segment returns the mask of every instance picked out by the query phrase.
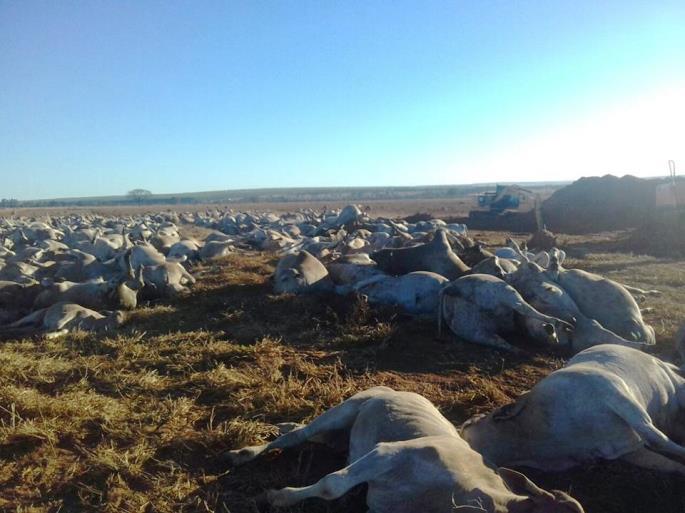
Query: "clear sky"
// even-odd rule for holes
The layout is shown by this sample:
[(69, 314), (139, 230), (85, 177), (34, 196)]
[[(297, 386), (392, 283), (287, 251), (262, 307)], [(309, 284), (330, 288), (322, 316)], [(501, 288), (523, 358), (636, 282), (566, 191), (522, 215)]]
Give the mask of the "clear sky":
[(138, 0), (61, 1), (0, 0), (0, 196), (21, 199), (119, 194), (138, 187), (161, 193), (256, 187), (451, 184), (469, 182), (563, 180), (604, 173), (648, 175), (667, 174), (667, 159), (675, 159), (685, 171), (685, 1), (576, 0), (570, 1), (336, 1)]

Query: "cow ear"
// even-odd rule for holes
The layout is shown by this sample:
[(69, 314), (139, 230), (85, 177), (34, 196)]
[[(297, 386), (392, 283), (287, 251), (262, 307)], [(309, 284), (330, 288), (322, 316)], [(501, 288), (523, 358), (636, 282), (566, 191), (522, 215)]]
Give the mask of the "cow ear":
[(562, 250), (559, 250), (559, 255), (560, 265), (564, 263), (566, 256), (566, 252)]
[(509, 420), (519, 415), (525, 408), (527, 404), (526, 394), (521, 395), (516, 402), (503, 406), (496, 410), (492, 413), (492, 417), (494, 421), (500, 421)]
[(536, 485), (523, 474), (507, 468), (500, 467), (497, 471), (500, 476), (503, 480), (505, 484), (514, 494), (534, 497), (551, 496), (551, 494)]
[(564, 263), (566, 256), (566, 252), (555, 247), (551, 249), (551, 253), (557, 258), (558, 264), (560, 267)]

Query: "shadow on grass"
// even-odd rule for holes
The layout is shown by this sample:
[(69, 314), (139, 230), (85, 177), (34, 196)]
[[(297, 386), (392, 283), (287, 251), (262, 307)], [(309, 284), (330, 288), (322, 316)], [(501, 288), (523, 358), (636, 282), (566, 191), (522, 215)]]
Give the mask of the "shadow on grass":
[(531, 345), (520, 339), (519, 344), (528, 354), (518, 356), (463, 342), (448, 333), (438, 340), (434, 319), (417, 318), (402, 313), (399, 309), (388, 307), (371, 307), (358, 296), (318, 295), (274, 295), (265, 278), (262, 283), (244, 285), (229, 283), (211, 290), (199, 291), (168, 304), (171, 308), (150, 309), (142, 318), (134, 318), (127, 328), (131, 333), (145, 332), (147, 337), (176, 333), (206, 332), (210, 336), (245, 345), (252, 345), (266, 338), (279, 341), (283, 345), (311, 353), (324, 364), (338, 360), (352, 372), (379, 371), (414, 373), (448, 374), (455, 371), (467, 371), (476, 365), (485, 376), (493, 376), (524, 364), (543, 367), (558, 355), (541, 346)]

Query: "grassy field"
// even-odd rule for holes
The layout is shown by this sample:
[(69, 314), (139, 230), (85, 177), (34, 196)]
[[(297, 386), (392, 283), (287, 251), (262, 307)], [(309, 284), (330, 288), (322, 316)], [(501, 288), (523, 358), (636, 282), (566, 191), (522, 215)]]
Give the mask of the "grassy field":
[[(566, 356), (531, 346), (527, 356), (514, 356), (449, 339), (437, 340), (432, 320), (412, 319), (392, 309), (373, 309), (358, 299), (272, 296), (269, 276), (276, 264), (273, 255), (241, 254), (195, 271), (200, 280), (191, 295), (173, 302), (148, 305), (133, 313), (124, 330), (110, 337), (76, 334), (53, 340), (16, 340), (0, 344), (0, 510), (23, 512), (197, 512), (234, 513), (268, 511), (252, 498), (268, 487), (309, 484), (344, 464), (345, 452), (309, 445), (264, 457), (243, 467), (231, 469), (221, 460), (223, 451), (271, 438), (277, 421), (306, 421), (359, 390), (378, 383), (425, 394), (455, 424), (510, 401), (562, 364)], [(590, 513), (682, 513), (685, 509), (685, 479), (611, 462), (551, 475), (528, 471), (541, 484), (570, 491)], [(571, 253), (579, 257), (568, 264), (599, 272), (632, 285), (663, 290), (664, 296), (649, 300), (647, 318), (657, 331), (656, 353), (672, 358), (672, 336), (685, 315), (685, 267), (682, 262), (615, 253), (602, 253), (603, 239), (588, 241), (571, 238)], [(283, 512), (365, 513), (362, 488), (330, 504), (314, 500)], [(480, 238), (503, 242), (503, 234), (481, 234)]]

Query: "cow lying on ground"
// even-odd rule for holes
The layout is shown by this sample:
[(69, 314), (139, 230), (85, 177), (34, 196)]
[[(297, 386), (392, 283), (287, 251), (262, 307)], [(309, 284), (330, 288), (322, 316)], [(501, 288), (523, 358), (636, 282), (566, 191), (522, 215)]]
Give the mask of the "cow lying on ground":
[(266, 498), (274, 506), (289, 506), (308, 498), (316, 497), (329, 500), (340, 497), (359, 484), (368, 483), (367, 506), (372, 513), (443, 513), (451, 511), (482, 513), (582, 513), (583, 509), (575, 500), (563, 492), (542, 490), (520, 473), (502, 468), (497, 472), (485, 465), (482, 457), (465, 443), (455, 428), (428, 400), (414, 393), (398, 392), (386, 387), (375, 387), (357, 394), (313, 420), (309, 425), (300, 426), (267, 444), (231, 451), (228, 457), (233, 464), (240, 464), (252, 460), (265, 451), (292, 447), (321, 436), (331, 435), (333, 431), (345, 430), (350, 432), (348, 466), (323, 478), (311, 486), (267, 491)]
[(278, 263), (274, 275), (274, 289), (276, 293), (288, 293), (321, 292), (332, 291), (333, 285), (326, 267), (315, 257), (308, 252), (303, 250), (298, 253), (285, 255)]
[(532, 262), (524, 262), (514, 272), (507, 274), (505, 278), (508, 284), (512, 285), (530, 305), (545, 314), (568, 322), (574, 326), (573, 335), (565, 339), (560, 337), (560, 342), (568, 345), (571, 350), (576, 352), (598, 344), (613, 343), (641, 349), (650, 344), (625, 339), (603, 327), (598, 321), (583, 314), (569, 294), (549, 277), (547, 272), (537, 264)]
[(109, 310), (122, 309), (133, 310), (137, 305), (137, 294), (139, 289), (143, 284), (138, 280), (124, 278), (116, 278), (106, 281), (101, 280), (77, 283), (67, 281), (49, 284), (35, 299), (34, 307), (41, 308), (49, 306), (59, 302), (70, 302), (80, 304), (88, 308), (101, 310), (105, 309)]
[(617, 345), (600, 345), (586, 350), (573, 357), (565, 367), (549, 375), (516, 401), (489, 414), (469, 420), (462, 426), (462, 437), (487, 460), (499, 465), (520, 465), (551, 471), (558, 471), (599, 459), (622, 459), (646, 468), (685, 474), (685, 434), (685, 379), (677, 367), (634, 349)]
[(614, 281), (596, 274), (577, 269), (562, 269), (563, 258), (558, 251), (553, 250), (548, 275), (568, 293), (583, 314), (598, 321), (603, 327), (628, 340), (650, 344), (655, 344), (655, 330), (644, 322), (639, 306), (631, 294), (620, 284)]
[(527, 303), (515, 289), (496, 277), (483, 274), (473, 274), (451, 282), (440, 291), (440, 303), (438, 317), (438, 327), (440, 332), (444, 320), (454, 334), (470, 342), (511, 351), (518, 351), (515, 347), (508, 343), (501, 335), (515, 331), (518, 323), (534, 339), (543, 343), (555, 344), (559, 342), (559, 335), (568, 336), (567, 332), (572, 331), (572, 327), (567, 323), (539, 312)]
[(45, 333), (48, 337), (67, 333), (74, 330), (93, 331), (106, 331), (117, 328), (124, 322), (125, 318), (122, 311), (114, 312), (105, 316), (97, 312), (73, 303), (60, 302), (49, 307), (38, 310), (9, 325), (9, 329), (26, 328), (28, 333)]
[(189, 286), (196, 283), (196, 279), (189, 273), (185, 269), (182, 265), (176, 262), (166, 262), (162, 264), (150, 266), (145, 266), (141, 268), (142, 278), (145, 284), (141, 291), (143, 298), (151, 299), (167, 297), (173, 297), (177, 295), (189, 292)]
[(441, 287), (449, 280), (440, 275), (429, 272), (418, 271), (401, 276), (393, 276), (381, 275), (372, 277), (355, 285), (354, 290), (368, 298), (369, 303), (398, 306), (408, 313), (413, 314), (430, 314), (434, 316), (437, 313)]

